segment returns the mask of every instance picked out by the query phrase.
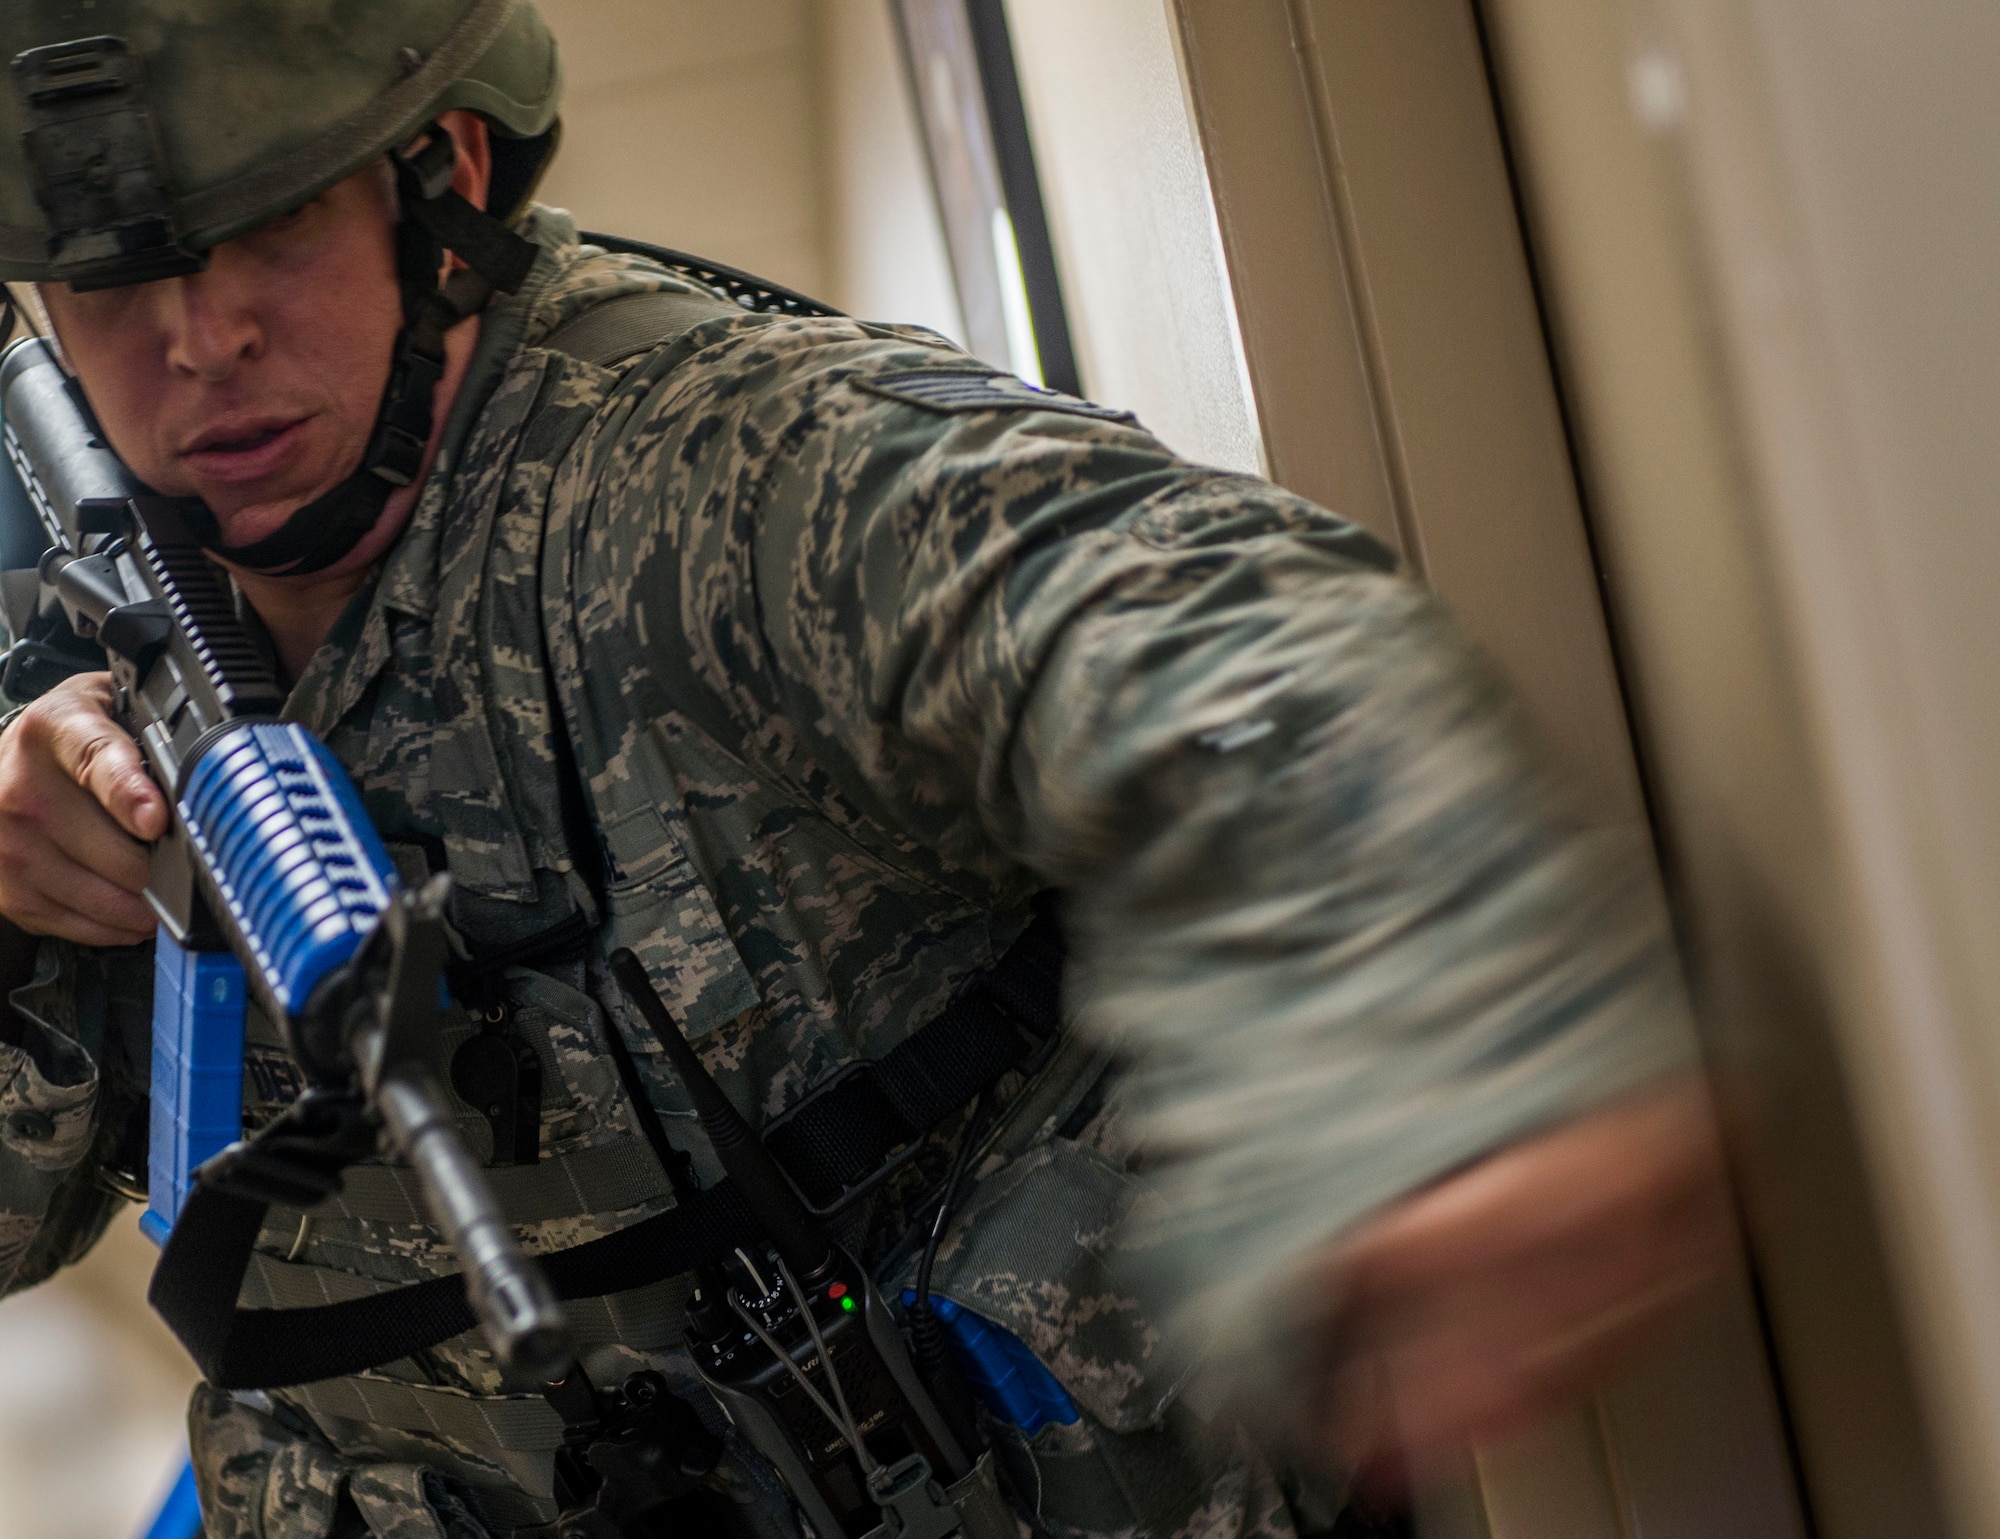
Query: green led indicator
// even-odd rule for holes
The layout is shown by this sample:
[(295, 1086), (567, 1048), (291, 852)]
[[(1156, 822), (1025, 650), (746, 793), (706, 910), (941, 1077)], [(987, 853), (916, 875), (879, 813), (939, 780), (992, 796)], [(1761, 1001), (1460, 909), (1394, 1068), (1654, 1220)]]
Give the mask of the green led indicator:
[(843, 1311), (852, 1312), (855, 1307), (855, 1303), (852, 1297), (843, 1297), (840, 1301)]

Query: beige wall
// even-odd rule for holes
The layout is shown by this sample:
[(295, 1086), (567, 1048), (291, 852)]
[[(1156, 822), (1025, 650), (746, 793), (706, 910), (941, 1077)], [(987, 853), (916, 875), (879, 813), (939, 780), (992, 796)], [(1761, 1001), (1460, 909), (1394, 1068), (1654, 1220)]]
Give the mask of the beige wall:
[(143, 1300), (157, 1252), (137, 1231), (137, 1208), (127, 1208), (89, 1258), (42, 1287), (0, 1302), (0, 1539), (123, 1539), (140, 1531), (183, 1461), (185, 1405), (198, 1375), (187, 1358)]
[[(1815, 4), (1812, 0), (1668, 0), (1657, 8), (1672, 51), (1646, 63), (1673, 83), (1657, 119), (1673, 139), (1700, 226), (1702, 267), (1770, 581), (1769, 621), (1797, 661), (1791, 679), (1818, 772), (1826, 866), (1779, 872), (1774, 891), (1808, 941), (1835, 1023), (1947, 1489), (1963, 1536), (2000, 1534), (2000, 998), (2000, 701), (1993, 661), (2000, 652), (2000, 522), (1993, 513), (2000, 468), (2000, 208), (1993, 196), (2000, 14), (1989, 0), (1939, 0), (1911, 7)], [(1876, 1481), (1864, 1534), (1917, 1532)], [(1771, 777), (1754, 784), (1773, 803), (1793, 789)]]
[[(542, 194), (589, 226), (661, 241), (790, 283), (867, 319), (918, 323), (962, 341), (961, 320), (909, 90), (886, 0), (541, 0), (567, 58), (566, 144)], [(1199, 149), (1187, 110), (1165, 0), (1015, 0), (1011, 7), (1028, 105), (1087, 390), (1135, 411), (1181, 453), (1230, 468), (1260, 470), (1262, 454)]]
[(571, 209), (586, 227), (635, 236), (720, 260), (804, 290), (860, 317), (928, 326), (956, 339), (961, 335), (956, 297), (887, 0), (541, 0), (566, 60), (565, 144), (542, 192), (545, 201)]
[(585, 225), (667, 244), (742, 267), (815, 294), (829, 286), (824, 213), (819, 191), (817, 95), (810, 0), (542, 0), (542, 9), (557, 35), (566, 60), (565, 146), (543, 189), (544, 200), (571, 209)]
[(1008, 9), (1037, 158), (1086, 392), (1109, 404), (1131, 409), (1175, 451), (1205, 463), (1255, 473), (1265, 468), (1256, 412), (1242, 357), (1202, 151), (1188, 105), (1167, 0), (1010, 0)]
[(820, 74), (828, 281), (824, 297), (858, 317), (923, 325), (963, 342), (963, 333), (950, 264), (918, 131), (916, 112), (890, 14), (889, 0), (815, 0), (815, 54)]

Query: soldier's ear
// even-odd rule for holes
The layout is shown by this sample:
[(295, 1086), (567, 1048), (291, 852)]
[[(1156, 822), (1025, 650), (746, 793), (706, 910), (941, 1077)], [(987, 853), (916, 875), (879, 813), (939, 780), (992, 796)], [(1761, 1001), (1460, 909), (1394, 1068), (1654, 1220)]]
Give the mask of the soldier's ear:
[(451, 187), (476, 209), (487, 210), (493, 171), (492, 144), (487, 120), (478, 113), (467, 109), (455, 109), (441, 115), (437, 121), (453, 138), (456, 148), (456, 159)]

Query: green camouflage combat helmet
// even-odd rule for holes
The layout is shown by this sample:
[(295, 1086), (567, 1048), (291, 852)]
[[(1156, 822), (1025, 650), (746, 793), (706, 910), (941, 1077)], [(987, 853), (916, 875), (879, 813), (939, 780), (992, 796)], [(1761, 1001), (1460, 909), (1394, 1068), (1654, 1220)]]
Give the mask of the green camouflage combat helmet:
[(526, 200), (553, 150), (561, 75), (555, 44), (530, 0), (0, 0), (0, 48), (12, 67), (0, 93), (0, 280), (68, 281), (80, 288), (135, 282), (196, 270), (206, 250), (293, 208), (415, 136), (441, 112), (464, 107), (483, 113), (495, 131), (494, 213), (509, 219)]
[[(379, 157), (394, 167), (401, 215), (396, 254), (404, 317), (369, 445), (350, 476), (254, 545), (228, 546), (210, 509), (190, 501), (185, 513), (205, 545), (241, 567), (289, 576), (321, 571), (344, 558), (378, 522), (392, 493), (417, 479), (434, 428), (433, 397), (444, 370), (446, 333), (498, 291), (517, 291), (535, 265), (539, 250), (511, 227), (555, 149), (561, 72), (555, 44), (530, 0), (0, 0), (0, 47), (11, 61), (10, 80), (0, 87), (0, 279), (67, 283), (80, 290), (189, 277), (205, 269), (211, 248), (297, 207)], [(474, 207), (452, 188), (456, 149), (436, 118), (459, 107), (481, 113), (492, 127), (493, 171), (485, 210)], [(440, 287), (446, 250), (468, 265)]]

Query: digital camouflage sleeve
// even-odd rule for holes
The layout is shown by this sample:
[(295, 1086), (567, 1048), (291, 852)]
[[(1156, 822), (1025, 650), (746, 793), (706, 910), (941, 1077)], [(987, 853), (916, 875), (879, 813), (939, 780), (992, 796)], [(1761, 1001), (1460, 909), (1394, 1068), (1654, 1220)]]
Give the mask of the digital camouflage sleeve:
[(619, 466), (595, 505), (578, 588), (601, 595), (586, 619), (650, 638), (646, 661), (707, 727), (745, 757), (849, 810), (872, 843), (940, 856), (939, 880), (975, 872), (997, 892), (1043, 882), (1065, 889), (1082, 1021), (1125, 1054), (1139, 1138), (1168, 1203), (1143, 1253), (1187, 1340), (1208, 1338), (1211, 1357), (1269, 1375), (1286, 1323), (1278, 1297), (1303, 1253), (1456, 1165), (1686, 1065), (1693, 1050), (1676, 965), (1644, 853), (1574, 821), (1539, 761), (1507, 692), (1448, 616), (1357, 528), (1263, 481), (1188, 465), (1127, 419), (1022, 388), (923, 336), (825, 321), (744, 321), (702, 328), (699, 352), (589, 448)]

